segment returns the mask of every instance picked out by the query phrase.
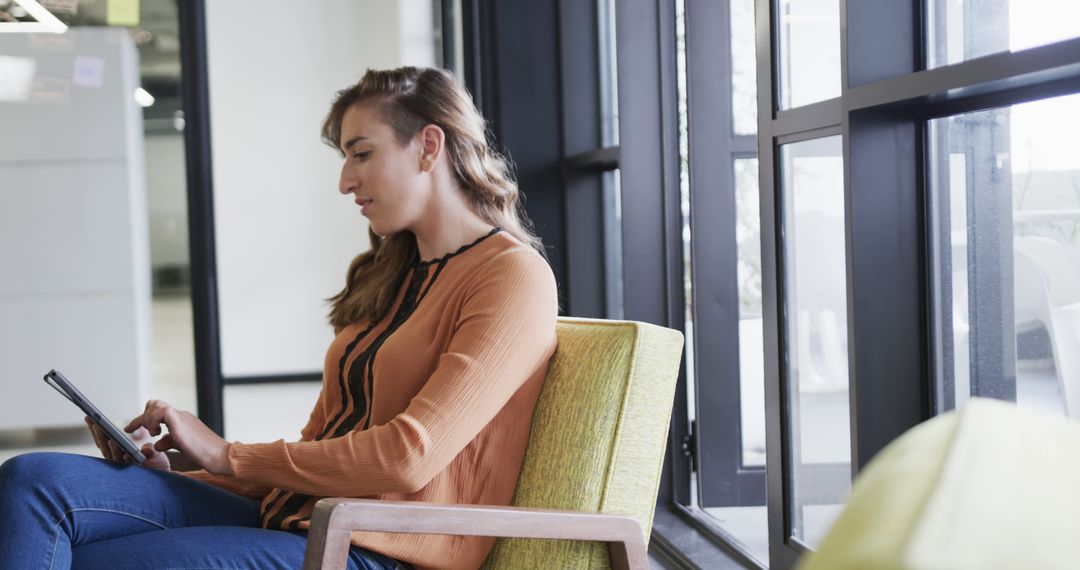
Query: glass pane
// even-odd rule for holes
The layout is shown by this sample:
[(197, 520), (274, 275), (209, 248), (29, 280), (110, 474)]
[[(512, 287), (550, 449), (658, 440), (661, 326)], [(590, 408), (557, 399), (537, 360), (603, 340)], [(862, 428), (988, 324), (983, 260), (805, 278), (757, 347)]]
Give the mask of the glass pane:
[[(720, 160), (728, 161), (733, 171), (727, 179), (706, 183), (696, 190), (702, 194), (720, 192), (736, 210), (734, 231), (722, 238), (727, 243), (716, 244), (724, 250), (735, 245), (735, 267), (725, 267), (723, 283), (696, 281), (692, 269), (689, 141), (688, 134), (689, 122), (687, 92), (685, 1), (675, 0), (678, 48), (677, 63), (679, 94), (680, 174), (683, 222), (686, 313), (688, 417), (703, 419), (698, 425), (703, 459), (693, 477), (700, 487), (692, 486), (691, 504), (703, 510), (737, 548), (767, 568), (769, 555), (766, 497), (754, 488), (765, 484), (764, 362), (762, 323), (757, 159), (745, 156), (756, 129), (756, 87), (753, 0), (736, 0), (729, 4), (731, 12), (731, 108), (720, 111), (732, 113), (732, 135), (744, 135), (710, 151)], [(702, 358), (705, 367), (696, 371), (694, 328), (705, 323), (694, 320), (693, 295), (696, 286), (698, 299), (706, 302), (697, 308), (724, 327), (738, 324), (736, 343), (739, 371), (713, 369), (713, 359)], [(714, 423), (717, 412), (698, 399), (697, 378), (701, 379), (701, 392), (709, 392), (739, 403), (738, 412)], [(693, 215), (700, 225), (714, 222), (726, 213), (704, 210)], [(732, 311), (727, 299), (729, 285), (737, 281), (738, 313)], [(717, 291), (725, 298), (725, 309), (717, 314), (714, 304)], [(718, 262), (707, 255), (698, 264)], [(719, 454), (713, 437), (722, 440)], [(740, 148), (742, 156), (736, 158), (732, 148)], [(693, 239), (708, 239), (697, 232)]]
[(616, 47), (616, 39), (615, 0), (597, 0), (598, 14), (600, 70), (601, 126), (601, 145), (606, 146), (614, 146), (619, 144), (618, 103)]
[[(740, 405), (741, 471), (763, 470), (766, 463), (766, 440), (764, 410), (764, 354), (761, 303), (760, 229), (757, 159), (734, 159), (737, 257), (736, 269), (739, 298), (738, 344), (739, 348), (739, 397)], [(767, 566), (769, 561), (767, 508), (763, 501), (756, 504), (751, 500), (741, 499), (738, 505), (705, 508), (706, 512), (752, 556)], [(716, 477), (707, 472), (706, 477)]]
[[(121, 425), (138, 413), (150, 397), (162, 399), (179, 408), (194, 411), (196, 400), (189, 271), (187, 192), (180, 86), (181, 72), (177, 6), (174, 0), (146, 0), (132, 4), (132, 11), (105, 10), (105, 2), (44, 2), (32, 13), (18, 3), (0, 1), (0, 125), (0, 313), (0, 344), (20, 346), (0, 359), (0, 387), (8, 395), (0, 404), (0, 460), (30, 450), (54, 450), (99, 455), (76, 408), (58, 401), (52, 390), (22, 389), (52, 365), (63, 372), (112, 419)], [(64, 327), (41, 327), (45, 322), (64, 322)], [(57, 221), (42, 233), (41, 220)]]
[(973, 395), (1016, 401), (1020, 406), (1058, 415), (1080, 416), (1080, 274), (1080, 158), (1072, 148), (1071, 134), (1080, 128), (1080, 95), (1073, 95), (940, 119), (931, 122), (931, 178), (933, 183), (934, 245), (938, 412), (961, 406)]
[(1080, 36), (1080, 28), (1076, 23), (1080, 18), (1080, 3), (1071, 0), (928, 0), (929, 18), (929, 67), (943, 66), (1000, 52), (1022, 50)]
[(731, 0), (730, 5), (731, 30), (732, 105), (733, 129), (736, 134), (756, 134), (757, 126), (757, 90), (754, 0)]
[[(383, 4), (381, 10), (345, 10), (353, 1), (313, 3), (298, 21), (288, 11), (270, 10), (259, 13), (259, 25), (249, 25), (250, 5), (239, 2), (209, 2), (206, 7), (209, 105), (213, 109), (212, 124), (215, 243), (222, 375), (227, 379), (301, 375), (316, 378), (321, 376), (326, 348), (334, 333), (326, 320), (328, 292), (340, 291), (348, 261), (368, 248), (368, 223), (361, 215), (343, 208), (338, 189), (342, 158), (319, 140), (318, 131), (334, 93), (356, 82), (364, 69), (435, 64), (432, 3), (427, 0), (409, 0)], [(279, 115), (284, 106), (294, 110), (270, 127), (265, 117)], [(252, 140), (293, 142), (260, 146), (258, 152), (252, 152)], [(320, 231), (286, 231), (282, 228), (316, 228)], [(242, 39), (234, 32), (239, 26), (245, 29)]]
[(736, 216), (736, 236), (738, 251), (737, 274), (739, 297), (739, 342), (742, 462), (746, 467), (763, 467), (766, 463), (766, 447), (764, 408), (764, 351), (763, 344), (759, 205), (758, 184), (758, 163), (756, 159), (738, 159), (734, 160)]
[(623, 319), (623, 309), (622, 221), (621, 216), (621, 173), (620, 168), (602, 173), (602, 187), (605, 275), (605, 302), (607, 319)]
[(787, 354), (786, 388), (790, 406), (787, 411), (789, 424), (788, 464), (790, 468), (788, 493), (791, 509), (790, 536), (814, 548), (837, 515), (850, 489), (850, 434), (848, 385), (845, 222), (842, 150), (841, 137), (834, 137), (789, 144), (781, 146), (785, 309)]
[(839, 0), (779, 0), (778, 49), (780, 96), (780, 108), (785, 109), (805, 105), (839, 96), (841, 88), (840, 67)]
[[(691, 258), (692, 246), (692, 235), (690, 225), (690, 197), (687, 70), (685, 0), (674, 0), (676, 49), (676, 63), (679, 172), (680, 228), (682, 264), (683, 308), (686, 362), (685, 371), (687, 390), (686, 407), (689, 426), (696, 420), (698, 413), (696, 381), (697, 377), (695, 353), (694, 284)], [(699, 504), (699, 474), (692, 471), (690, 475), (691, 482), (690, 499), (691, 505)]]
[[(311, 3), (300, 20), (286, 10), (259, 11), (259, 25), (249, 25), (251, 5), (241, 2), (208, 2), (206, 9), (210, 107), (213, 111), (212, 127), (217, 276), (222, 374), (228, 379), (295, 378), (319, 379), (333, 330), (327, 322), (326, 296), (341, 288), (349, 261), (368, 248), (368, 223), (355, 210), (344, 207), (338, 189), (342, 157), (321, 142), (317, 133), (334, 93), (356, 82), (365, 68), (392, 68), (404, 65), (429, 66), (435, 64), (434, 14), (431, 0), (403, 0), (359, 8), (350, 0)], [(224, 391), (226, 438), (262, 441), (297, 437), (320, 387), (314, 380), (294, 389), (282, 385), (279, 398), (268, 399), (262, 387), (232, 384)], [(258, 417), (243, 416), (244, 402), (266, 402)], [(284, 106), (293, 110), (270, 128), (265, 117), (278, 116)], [(252, 152), (253, 140), (290, 143), (260, 145), (258, 152)]]

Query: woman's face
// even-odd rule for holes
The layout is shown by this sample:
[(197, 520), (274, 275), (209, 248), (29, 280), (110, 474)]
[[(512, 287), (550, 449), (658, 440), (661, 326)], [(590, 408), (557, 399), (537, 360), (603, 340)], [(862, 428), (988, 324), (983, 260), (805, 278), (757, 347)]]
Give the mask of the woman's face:
[(399, 144), (392, 128), (380, 119), (376, 108), (372, 105), (357, 104), (350, 107), (344, 114), (341, 127), (341, 149), (345, 155), (340, 177), (339, 190), (342, 194), (352, 194), (363, 215), (369, 220), (370, 227), (377, 235), (386, 236), (411, 228), (423, 211), (429, 192), (421, 166), (422, 146), (415, 138), (404, 146)]

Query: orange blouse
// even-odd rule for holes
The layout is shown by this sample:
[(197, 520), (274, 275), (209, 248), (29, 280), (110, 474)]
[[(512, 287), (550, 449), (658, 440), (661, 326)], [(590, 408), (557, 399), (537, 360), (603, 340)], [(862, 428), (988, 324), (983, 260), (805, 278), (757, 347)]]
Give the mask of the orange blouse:
[[(322, 391), (299, 442), (232, 443), (229, 457), (236, 477), (210, 475), (204, 471), (188, 472), (189, 476), (242, 495), (261, 499), (262, 525), (267, 528), (306, 529), (316, 501), (324, 497), (356, 497), (454, 504), (508, 505), (512, 500), (531, 425), (531, 416), (556, 344), (557, 290), (551, 269), (540, 255), (504, 231), (496, 231), (440, 259), (415, 263), (404, 276), (392, 309), (379, 323), (356, 322), (340, 330), (326, 354)], [(482, 564), (495, 539), (484, 537), (355, 532), (351, 543), (424, 568), (474, 568)]]

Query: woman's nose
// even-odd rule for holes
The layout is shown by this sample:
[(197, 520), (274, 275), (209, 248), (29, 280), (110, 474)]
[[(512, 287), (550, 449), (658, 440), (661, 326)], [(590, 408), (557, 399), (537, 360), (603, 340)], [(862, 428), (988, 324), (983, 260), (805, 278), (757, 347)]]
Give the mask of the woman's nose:
[(343, 166), (339, 181), (339, 192), (342, 194), (348, 194), (354, 191), (357, 185), (355, 178), (348, 173), (347, 169)]

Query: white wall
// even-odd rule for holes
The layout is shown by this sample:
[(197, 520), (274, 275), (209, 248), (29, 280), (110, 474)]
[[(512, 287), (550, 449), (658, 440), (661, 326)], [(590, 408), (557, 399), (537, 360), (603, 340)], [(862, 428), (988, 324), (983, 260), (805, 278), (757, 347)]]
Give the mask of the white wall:
[(429, 0), (398, 0), (399, 11), (398, 16), (401, 39), (401, 52), (400, 57), (401, 65), (406, 65), (431, 67), (436, 65), (433, 41), (433, 34), (435, 18), (433, 2)]
[[(207, 33), (218, 280), (223, 370), (226, 377), (285, 374), (321, 371), (324, 354), (333, 334), (325, 319), (327, 307), (323, 300), (340, 290), (349, 261), (368, 246), (366, 222), (350, 199), (336, 192), (341, 158), (319, 140), (319, 129), (336, 91), (356, 82), (366, 69), (392, 67), (408, 63), (402, 56), (407, 35), (415, 47), (416, 7), (431, 3), (424, 0), (322, 0), (301, 5), (283, 1), (232, 0), (207, 3)], [(427, 29), (431, 30), (431, 6), (426, 7)], [(408, 20), (411, 32), (404, 35), (401, 22)], [(409, 58), (419, 59), (418, 51), (411, 47)], [(431, 54), (417, 64), (431, 64)]]

